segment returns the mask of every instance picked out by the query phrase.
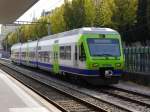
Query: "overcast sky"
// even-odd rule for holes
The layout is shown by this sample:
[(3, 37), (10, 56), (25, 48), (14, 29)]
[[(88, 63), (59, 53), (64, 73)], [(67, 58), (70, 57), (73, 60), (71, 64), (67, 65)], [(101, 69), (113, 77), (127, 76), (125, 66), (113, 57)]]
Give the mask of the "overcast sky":
[(54, 9), (62, 4), (63, 4), (64, 0), (39, 0), (39, 2), (38, 2), (26, 12), (16, 21), (33, 21), (31, 20), (35, 17), (36, 18), (40, 17), (41, 13), (43, 10), (48, 11), (52, 10), (53, 9)]
[[(64, 0), (40, 0), (26, 12), (16, 21), (32, 21), (33, 18), (36, 17), (34, 18), (39, 18), (41, 14), (41, 13), (43, 10), (48, 11), (49, 11), (56, 8), (57, 7), (61, 6), (64, 2)], [(0, 26), (0, 35), (1, 33), (1, 24)]]

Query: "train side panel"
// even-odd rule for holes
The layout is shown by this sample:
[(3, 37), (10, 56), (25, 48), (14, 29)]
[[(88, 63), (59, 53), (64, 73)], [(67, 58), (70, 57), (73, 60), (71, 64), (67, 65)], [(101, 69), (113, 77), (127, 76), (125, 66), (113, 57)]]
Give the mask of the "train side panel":
[(27, 54), (28, 58), (25, 59), (29, 59), (27, 61), (27, 63), (28, 61), (27, 66), (33, 67), (37, 67), (37, 57), (38, 59), (37, 54), (37, 47), (38, 41), (31, 41), (33, 42), (28, 42), (27, 48), (28, 47), (26, 51), (29, 53), (27, 53), (28, 55)]
[[(77, 55), (75, 58), (75, 45), (77, 48), (77, 43), (77, 42), (80, 37), (80, 35), (71, 35), (73, 36), (69, 36), (56, 39), (52, 39), (50, 38), (46, 40), (40, 40), (38, 46), (38, 66), (41, 70), (42, 69), (46, 70), (61, 74), (64, 73), (71, 73), (75, 74), (76, 69), (79, 69), (78, 63), (76, 57), (77, 59)], [(76, 47), (76, 51), (77, 49)], [(83, 66), (82, 67), (83, 69)]]
[(25, 65), (29, 65), (27, 64), (28, 62), (28, 53), (27, 49), (28, 49), (27, 47), (27, 43), (23, 43), (21, 47), (21, 64)]
[(38, 44), (38, 53), (37, 51), (38, 58), (38, 62), (37, 60), (38, 64), (38, 68), (49, 71), (52, 71), (52, 59), (53, 55), (52, 48), (52, 41), (50, 40), (41, 40), (43, 41), (40, 40)]
[(65, 73), (78, 74), (78, 69), (85, 68), (85, 66), (79, 65), (79, 60), (78, 53), (79, 55), (78, 50), (79, 52), (78, 45), (78, 40), (80, 39), (81, 35), (79, 34), (77, 35), (73, 35), (63, 38), (60, 39), (59, 46), (60, 49), (59, 54), (59, 61), (60, 71), (61, 73)]
[(21, 43), (20, 43), (13, 45), (11, 48), (11, 58), (12, 62), (14, 62), (18, 64), (22, 63), (21, 62)]

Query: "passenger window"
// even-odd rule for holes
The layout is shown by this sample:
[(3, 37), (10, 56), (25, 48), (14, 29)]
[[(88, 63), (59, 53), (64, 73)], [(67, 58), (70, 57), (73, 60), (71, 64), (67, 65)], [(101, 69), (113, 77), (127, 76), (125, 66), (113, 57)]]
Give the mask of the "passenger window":
[(81, 61), (85, 61), (86, 59), (85, 50), (84, 49), (83, 42), (80, 46), (79, 53), (79, 60)]
[(65, 48), (66, 47), (62, 46), (60, 48), (60, 59), (65, 59)]
[(66, 58), (67, 60), (71, 60), (71, 46), (66, 46), (65, 50), (66, 52)]
[[(71, 46), (61, 46), (60, 49), (60, 59), (67, 60), (71, 60)], [(58, 55), (58, 54), (57, 53), (57, 55)]]
[(77, 45), (75, 45), (75, 60), (77, 60)]

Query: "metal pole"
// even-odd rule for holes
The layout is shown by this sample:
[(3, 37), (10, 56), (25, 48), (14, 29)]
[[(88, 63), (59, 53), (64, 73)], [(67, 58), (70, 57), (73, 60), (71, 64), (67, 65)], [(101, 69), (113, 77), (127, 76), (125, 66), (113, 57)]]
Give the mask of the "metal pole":
[(17, 29), (17, 33), (18, 43), (20, 43), (20, 34), (19, 29)]
[(7, 52), (7, 38), (5, 44), (6, 44), (5, 48), (6, 46), (6, 54)]
[(48, 23), (48, 35), (52, 34), (51, 33), (51, 32), (50, 29), (51, 31), (50, 24), (50, 23)]

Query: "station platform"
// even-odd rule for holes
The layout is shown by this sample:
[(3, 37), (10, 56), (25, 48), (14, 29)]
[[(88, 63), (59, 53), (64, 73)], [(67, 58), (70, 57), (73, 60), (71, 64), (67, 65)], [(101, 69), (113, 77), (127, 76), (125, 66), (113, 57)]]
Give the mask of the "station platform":
[(57, 108), (50, 104), (45, 100), (28, 88), (16, 80), (0, 69), (0, 112), (61, 112), (61, 111), (57, 109)]

